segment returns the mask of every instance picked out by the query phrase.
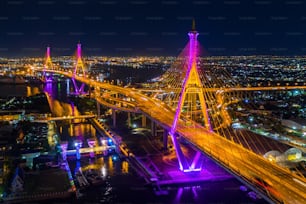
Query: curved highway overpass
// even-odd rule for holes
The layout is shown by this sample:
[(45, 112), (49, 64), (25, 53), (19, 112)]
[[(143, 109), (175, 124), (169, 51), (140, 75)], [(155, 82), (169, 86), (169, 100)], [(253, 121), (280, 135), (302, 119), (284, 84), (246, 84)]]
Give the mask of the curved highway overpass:
[[(262, 157), (236, 143), (233, 142), (213, 132), (210, 132), (202, 126), (198, 125), (197, 124), (196, 129), (186, 127), (181, 119), (177, 127), (177, 133), (183, 138), (195, 147), (211, 157), (227, 169), (253, 185), (262, 188), (272, 197), (276, 198), (280, 202), (296, 204), (301, 204), (306, 203), (306, 179), (290, 172), (290, 171), (275, 164), (270, 162)], [(114, 91), (121, 94), (134, 99), (134, 102), (137, 107), (137, 109), (159, 124), (166, 129), (170, 130), (174, 118), (175, 112), (172, 110), (161, 101), (154, 99), (142, 94), (135, 89), (121, 87), (105, 83), (94, 81), (83, 77), (75, 76), (75, 79), (90, 86)], [(72, 78), (72, 73), (62, 72), (64, 71), (47, 70), (50, 72), (57, 73)], [(263, 186), (260, 182), (262, 180), (269, 184), (268, 186)]]

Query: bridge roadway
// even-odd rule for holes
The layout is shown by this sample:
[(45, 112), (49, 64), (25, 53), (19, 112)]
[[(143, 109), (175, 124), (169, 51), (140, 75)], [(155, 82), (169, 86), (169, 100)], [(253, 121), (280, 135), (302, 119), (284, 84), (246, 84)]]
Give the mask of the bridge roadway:
[[(213, 132), (210, 132), (200, 125), (196, 125), (196, 129), (185, 126), (183, 121), (179, 120), (177, 128), (177, 133), (191, 144), (210, 156), (235, 174), (240, 176), (243, 179), (256, 185), (256, 178), (261, 178), (271, 185), (270, 187), (266, 188), (268, 194), (285, 203), (300, 204), (306, 203), (306, 179), (293, 174), (288, 170), (280, 167), (275, 164), (270, 162), (262, 157), (223, 137)], [(175, 113), (160, 101), (148, 97), (140, 93), (136, 90), (131, 89), (94, 81), (84, 78), (76, 76), (76, 79), (91, 86), (98, 87), (105, 89), (112, 90), (127, 96), (133, 98), (142, 112), (165, 128), (169, 130), (171, 127)], [(53, 72), (58, 73), (68, 77), (72, 77), (71, 73), (51, 70)]]
[(66, 120), (81, 119), (87, 119), (96, 117), (96, 115), (80, 115), (76, 116), (69, 116), (53, 117), (47, 117), (46, 120), (49, 121), (55, 121)]
[(135, 106), (135, 104), (128, 101), (121, 100), (117, 98), (113, 97), (109, 95), (103, 95), (101, 96), (105, 99), (106, 97), (108, 100), (118, 102), (119, 104), (123, 104), (126, 106), (122, 106), (118, 107), (117, 104), (112, 104), (103, 100), (98, 96), (94, 96), (95, 98), (98, 102), (99, 103), (113, 109), (128, 112), (132, 112), (137, 113), (138, 111)]
[(88, 119), (96, 117), (96, 115), (80, 115), (78, 116), (69, 116), (55, 117), (39, 118), (34, 119), (32, 122), (42, 123), (46, 123), (50, 121), (59, 121), (66, 120), (83, 119)]
[[(203, 91), (206, 92), (215, 92), (219, 91), (228, 92), (247, 91), (276, 91), (289, 90), (302, 89), (306, 89), (306, 86), (304, 85), (302, 86), (269, 86), (263, 87), (265, 86), (251, 87), (229, 87), (211, 88), (203, 88)], [(167, 93), (172, 91), (177, 93), (181, 91), (181, 89), (177, 88), (166, 88), (164, 89), (159, 89), (155, 90), (149, 89), (138, 89), (142, 92), (156, 93), (160, 93), (167, 92)]]

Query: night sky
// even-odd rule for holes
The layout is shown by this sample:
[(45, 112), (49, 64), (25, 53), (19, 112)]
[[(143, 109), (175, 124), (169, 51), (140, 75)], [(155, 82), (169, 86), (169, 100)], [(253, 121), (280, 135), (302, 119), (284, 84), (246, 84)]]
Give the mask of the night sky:
[(72, 55), (76, 47), (76, 43), (80, 40), (83, 46), (84, 55), (134, 56), (138, 55), (155, 56), (170, 55), (177, 56), (188, 41), (187, 33), (190, 29), (192, 18), (196, 19), (196, 27), (200, 34), (199, 41), (209, 55), (250, 55), (254, 54), (285, 55), (305, 55), (306, 51), (306, 2), (297, 0), (243, 0), (239, 1), (233, 0), (224, 1), (214, 0), (188, 0), (184, 1), (158, 0), (62, 0), (0, 0), (0, 57), (43, 56), (47, 44), (51, 46), (53, 56)]

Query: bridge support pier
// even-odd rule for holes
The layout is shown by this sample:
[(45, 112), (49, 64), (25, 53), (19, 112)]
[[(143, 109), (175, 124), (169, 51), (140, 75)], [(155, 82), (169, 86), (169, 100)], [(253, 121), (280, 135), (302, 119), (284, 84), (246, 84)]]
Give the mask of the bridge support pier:
[(156, 124), (152, 119), (151, 124), (151, 133), (154, 138), (156, 135)]
[(143, 113), (142, 116), (142, 128), (145, 128), (146, 126), (146, 120), (147, 122), (146, 117)]
[(70, 124), (68, 129), (69, 133), (70, 136), (74, 136), (74, 125), (71, 121), (70, 119), (69, 124)]
[(91, 97), (92, 92), (91, 88), (92, 90), (92, 86), (88, 85), (88, 91), (87, 92), (88, 96), (87, 94), (89, 100)]
[(66, 79), (66, 94), (69, 95), (70, 93), (70, 80), (68, 79)]
[(116, 110), (114, 109), (112, 109), (112, 117), (113, 123), (113, 127), (116, 127)]
[(73, 94), (78, 95), (84, 94), (84, 89), (85, 85), (83, 82), (80, 87), (78, 86), (75, 78), (74, 77), (70, 79), (72, 80), (75, 92), (75, 93)]
[(97, 111), (97, 117), (100, 118), (101, 114), (101, 109), (100, 105), (98, 101), (96, 101)]
[(128, 114), (127, 123), (129, 128), (132, 127), (131, 114), (130, 112), (126, 113)]
[(169, 132), (165, 129), (164, 128), (163, 137), (163, 146), (166, 151), (168, 148), (168, 138)]

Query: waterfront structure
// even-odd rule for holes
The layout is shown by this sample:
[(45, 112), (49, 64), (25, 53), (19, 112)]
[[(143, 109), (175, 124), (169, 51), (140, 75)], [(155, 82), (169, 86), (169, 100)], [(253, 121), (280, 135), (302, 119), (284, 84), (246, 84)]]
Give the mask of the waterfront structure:
[(67, 160), (67, 150), (68, 142), (66, 141), (62, 141), (60, 145), (61, 146), (61, 150), (62, 160), (65, 161)]
[(94, 147), (96, 146), (97, 142), (95, 139), (87, 139), (88, 146), (91, 148), (90, 153), (90, 158), (94, 158), (95, 156)]
[(75, 140), (74, 144), (76, 151), (76, 159), (79, 160), (81, 159), (80, 148), (81, 150), (83, 142), (80, 140)]

